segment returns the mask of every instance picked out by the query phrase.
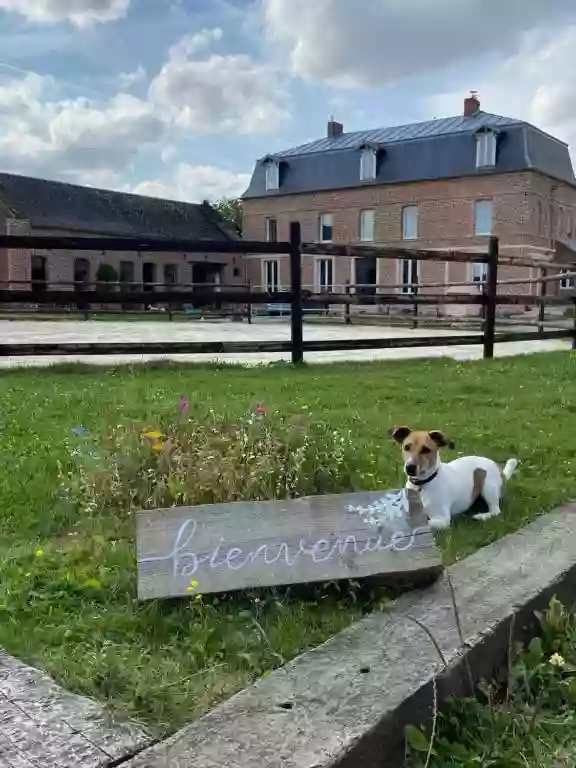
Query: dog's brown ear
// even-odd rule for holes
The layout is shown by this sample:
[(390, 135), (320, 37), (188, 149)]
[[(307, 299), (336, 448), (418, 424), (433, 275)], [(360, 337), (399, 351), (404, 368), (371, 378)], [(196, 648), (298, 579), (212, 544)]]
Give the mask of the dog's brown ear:
[(438, 447), (447, 447), (451, 449), (455, 449), (455, 445), (454, 441), (446, 437), (440, 430), (434, 430), (429, 432), (429, 436)]
[(390, 432), (391, 437), (397, 442), (401, 444), (412, 431), (409, 427), (405, 426), (400, 426), (392, 429)]

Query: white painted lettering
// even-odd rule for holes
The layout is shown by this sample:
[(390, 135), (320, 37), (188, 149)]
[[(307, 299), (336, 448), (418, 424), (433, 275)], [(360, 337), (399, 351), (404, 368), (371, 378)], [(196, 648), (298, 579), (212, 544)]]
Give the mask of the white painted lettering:
[(243, 562), (234, 565), (233, 561), (243, 554), (242, 550), (237, 548), (231, 548), (226, 555), (225, 562), (228, 568), (232, 570), (238, 570), (242, 568), (246, 563), (248, 559), (247, 557)]
[(221, 537), (215, 547), (204, 554), (200, 555), (193, 550), (193, 540), (197, 532), (197, 521), (188, 518), (180, 527), (174, 539), (174, 545), (167, 554), (141, 557), (139, 563), (162, 562), (171, 563), (173, 578), (184, 577), (189, 578), (197, 573), (201, 565), (208, 564), (210, 568), (224, 568), (234, 571), (262, 562), (266, 565), (273, 565), (280, 562), (291, 568), (303, 557), (310, 558), (314, 564), (324, 563), (335, 557), (351, 556), (356, 557), (378, 552), (405, 552), (414, 545), (416, 534), (427, 532), (428, 528), (417, 528), (411, 531), (397, 531), (391, 534), (389, 540), (384, 540), (382, 534), (368, 538), (364, 541), (358, 541), (355, 535), (337, 536), (333, 539), (320, 539), (307, 542), (302, 538), (297, 546), (282, 541), (263, 544), (250, 551), (232, 547), (226, 552), (222, 551), (225, 540)]

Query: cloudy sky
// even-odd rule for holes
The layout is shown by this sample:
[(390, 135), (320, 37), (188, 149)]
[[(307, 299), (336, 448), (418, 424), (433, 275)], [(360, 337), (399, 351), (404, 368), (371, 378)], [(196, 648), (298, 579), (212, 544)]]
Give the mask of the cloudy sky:
[(331, 113), (350, 130), (398, 124), (460, 113), (464, 95), (471, 89), (479, 90), (484, 110), (529, 120), (576, 147), (576, 0), (0, 0), (0, 170), (16, 172), (193, 201), (242, 193), (257, 157), (322, 136)]

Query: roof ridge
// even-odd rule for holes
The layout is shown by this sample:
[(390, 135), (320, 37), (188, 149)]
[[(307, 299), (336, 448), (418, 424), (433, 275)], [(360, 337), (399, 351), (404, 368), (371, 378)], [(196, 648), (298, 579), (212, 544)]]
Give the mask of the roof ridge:
[(14, 173), (4, 171), (0, 171), (0, 185), (3, 178), (19, 179), (32, 182), (56, 185), (60, 187), (68, 187), (74, 190), (79, 190), (96, 193), (102, 193), (108, 195), (120, 195), (124, 197), (129, 197), (136, 198), (140, 200), (156, 200), (161, 202), (170, 203), (178, 205), (193, 206), (197, 208), (202, 208), (202, 202), (195, 202), (176, 200), (150, 195), (144, 195), (139, 193), (80, 184), (60, 180)]
[[(335, 137), (323, 137), (273, 153), (274, 157), (295, 156), (302, 153), (324, 152), (332, 150), (349, 149), (352, 142), (373, 134), (392, 134), (392, 136), (381, 140), (388, 144), (428, 138), (462, 132), (468, 128), (473, 129), (484, 120), (488, 119), (498, 125), (514, 125), (529, 124), (522, 120), (480, 110), (468, 118), (461, 114), (447, 117), (435, 118), (409, 123), (345, 132)], [(424, 133), (422, 128), (433, 126), (458, 126), (460, 130), (446, 131), (440, 130), (433, 133)], [(408, 136), (404, 135), (409, 131), (414, 135)], [(315, 146), (319, 146), (317, 150), (308, 149)], [(393, 134), (404, 134), (394, 138)]]

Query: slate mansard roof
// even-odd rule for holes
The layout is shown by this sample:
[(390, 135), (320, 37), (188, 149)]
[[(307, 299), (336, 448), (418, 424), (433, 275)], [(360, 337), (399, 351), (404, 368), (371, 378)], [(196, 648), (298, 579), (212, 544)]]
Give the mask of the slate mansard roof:
[[(535, 170), (571, 184), (576, 182), (567, 145), (526, 122), (477, 110), (472, 116), (456, 116), (401, 126), (341, 134), (332, 138), (324, 138), (268, 156), (257, 163), (244, 198), (264, 197), (360, 186), (367, 184), (388, 184), (530, 170)], [(476, 169), (476, 134), (484, 129), (493, 130), (497, 135), (496, 167)], [(359, 151), (365, 144), (379, 150), (376, 180), (359, 181)], [(278, 191), (265, 191), (265, 161), (267, 157), (280, 162), (280, 187)]]
[(163, 237), (177, 239), (229, 241), (236, 238), (208, 205), (179, 202), (28, 177), (0, 172), (0, 201), (8, 205), (16, 214), (29, 220), (32, 228), (59, 229), (104, 235), (132, 237)]

